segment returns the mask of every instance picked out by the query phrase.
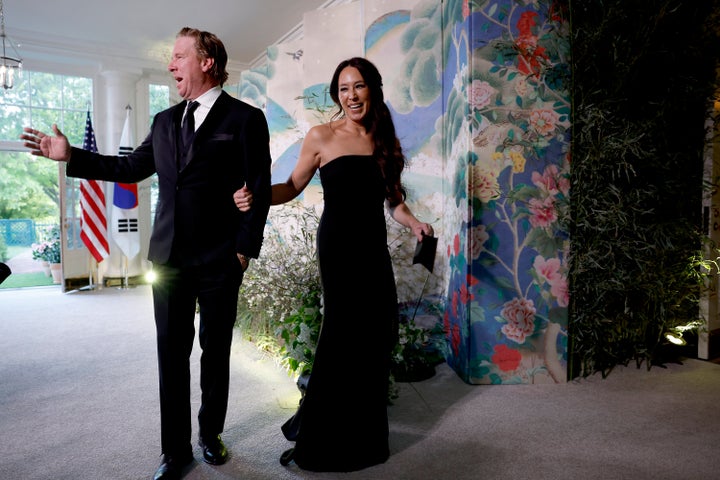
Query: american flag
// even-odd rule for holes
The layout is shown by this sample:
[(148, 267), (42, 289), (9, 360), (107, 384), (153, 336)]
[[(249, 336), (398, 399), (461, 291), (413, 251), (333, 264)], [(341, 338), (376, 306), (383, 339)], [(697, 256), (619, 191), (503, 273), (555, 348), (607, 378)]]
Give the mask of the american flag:
[[(109, 255), (109, 251), (104, 188), (104, 182), (95, 180), (80, 180), (80, 200), (82, 212), (80, 238), (98, 263)], [(90, 113), (88, 110), (83, 145), (83, 149), (93, 152), (98, 152)]]

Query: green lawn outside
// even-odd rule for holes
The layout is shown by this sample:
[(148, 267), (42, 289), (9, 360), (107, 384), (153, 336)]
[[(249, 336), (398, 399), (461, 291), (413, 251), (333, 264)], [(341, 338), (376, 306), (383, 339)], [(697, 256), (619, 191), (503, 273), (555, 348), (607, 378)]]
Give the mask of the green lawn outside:
[(34, 272), (32, 273), (12, 274), (0, 285), (0, 289), (17, 288), (26, 287), (43, 286), (58, 285), (53, 283), (52, 277), (47, 275), (43, 272)]
[[(47, 275), (43, 272), (32, 272), (30, 273), (12, 273), (5, 281), (0, 284), (0, 289), (20, 288), (25, 287), (43, 286), (58, 285), (53, 283), (52, 277)], [(26, 246), (8, 246), (8, 258), (12, 258), (28, 250), (30, 248)]]

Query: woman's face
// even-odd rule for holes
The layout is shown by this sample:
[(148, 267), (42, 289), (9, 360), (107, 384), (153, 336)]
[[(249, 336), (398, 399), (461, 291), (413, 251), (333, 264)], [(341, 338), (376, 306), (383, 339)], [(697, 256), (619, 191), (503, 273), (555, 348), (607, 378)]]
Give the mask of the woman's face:
[(358, 69), (354, 67), (348, 66), (343, 69), (338, 78), (338, 98), (346, 117), (355, 122), (359, 122), (368, 114), (370, 107), (370, 91)]

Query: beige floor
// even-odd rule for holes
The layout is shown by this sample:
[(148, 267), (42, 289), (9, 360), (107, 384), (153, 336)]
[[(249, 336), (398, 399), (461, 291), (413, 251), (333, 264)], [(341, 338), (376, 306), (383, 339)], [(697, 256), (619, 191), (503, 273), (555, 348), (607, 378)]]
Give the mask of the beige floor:
[[(232, 456), (227, 465), (212, 467), (198, 460), (184, 478), (191, 480), (220, 479), (275, 480), (317, 479), (324, 480), (506, 480), (567, 480), (702, 480), (716, 478), (720, 463), (716, 448), (720, 425), (720, 365), (697, 360), (651, 368), (619, 367), (605, 379), (596, 376), (559, 385), (467, 385), (444, 363), (433, 378), (419, 383), (401, 385), (400, 398), (389, 408), (391, 457), (386, 463), (360, 472), (319, 474), (279, 465), (280, 452), (292, 445), (282, 437), (279, 427), (294, 411), (299, 395), (292, 379), (268, 357), (238, 337), (233, 345), (230, 406), (223, 436)], [(143, 286), (129, 289), (110, 288), (63, 294), (58, 286), (0, 291), (0, 479), (21, 480), (149, 479), (160, 461), (155, 341), (150, 288)], [(359, 327), (357, 342), (348, 346), (347, 371), (362, 386), (362, 342), (366, 337)], [(197, 369), (200, 348), (193, 349), (192, 366)], [(347, 414), (348, 435), (352, 435), (352, 411)], [(193, 389), (193, 409), (197, 409), (200, 394)]]

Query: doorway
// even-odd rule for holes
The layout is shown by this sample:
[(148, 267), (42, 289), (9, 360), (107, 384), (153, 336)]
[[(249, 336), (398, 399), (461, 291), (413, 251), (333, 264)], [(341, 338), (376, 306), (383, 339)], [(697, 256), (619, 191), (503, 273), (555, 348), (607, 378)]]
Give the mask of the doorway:
[[(716, 259), (718, 255), (718, 246), (720, 246), (720, 100), (715, 100), (714, 107), (711, 117), (708, 121), (708, 140), (704, 164), (704, 176), (705, 184), (712, 186), (710, 191), (703, 197), (703, 217), (710, 243), (706, 253), (708, 259)], [(705, 324), (700, 327), (698, 333), (698, 358), (707, 360), (714, 359), (720, 359), (720, 272), (714, 271), (709, 277), (708, 284), (709, 288), (701, 301), (700, 309), (701, 321)], [(720, 93), (715, 97), (720, 99)]]
[(53, 235), (59, 231), (59, 193), (57, 171), (57, 165), (53, 162), (39, 159), (26, 152), (7, 150), (0, 150), (0, 260), (10, 268), (11, 274), (0, 284), (0, 288), (12, 288), (46, 286), (54, 285), (50, 267), (46, 260), (59, 255), (59, 245), (52, 243)]

